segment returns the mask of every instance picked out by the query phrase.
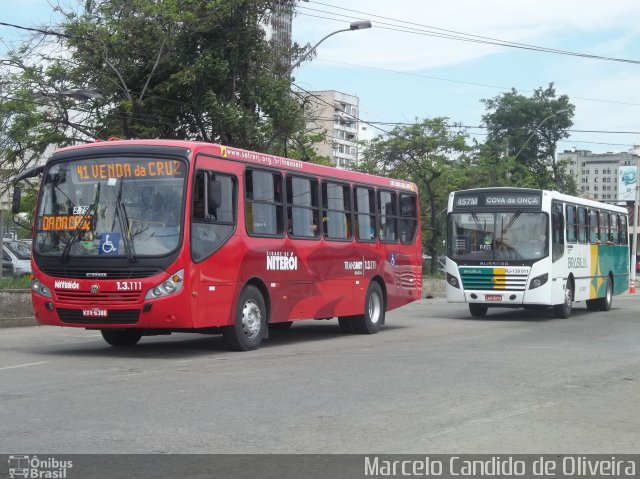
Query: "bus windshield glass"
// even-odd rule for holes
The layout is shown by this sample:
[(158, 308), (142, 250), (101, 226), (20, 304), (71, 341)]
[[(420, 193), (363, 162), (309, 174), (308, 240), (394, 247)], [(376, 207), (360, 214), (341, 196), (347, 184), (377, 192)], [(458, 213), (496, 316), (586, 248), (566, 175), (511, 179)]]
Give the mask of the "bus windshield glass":
[(520, 210), (508, 212), (470, 212), (449, 214), (449, 230), (448, 252), (450, 259), (463, 261), (520, 260), (525, 261), (536, 260), (548, 255), (548, 217), (545, 213), (537, 212), (525, 212)]
[(99, 158), (58, 163), (51, 166), (43, 180), (40, 202), (35, 221), (35, 251), (41, 255), (58, 256), (64, 261), (71, 257), (108, 256), (123, 256), (134, 262), (136, 257), (165, 255), (175, 251), (181, 238), (183, 204), (187, 167), (186, 162), (170, 159), (124, 158)]

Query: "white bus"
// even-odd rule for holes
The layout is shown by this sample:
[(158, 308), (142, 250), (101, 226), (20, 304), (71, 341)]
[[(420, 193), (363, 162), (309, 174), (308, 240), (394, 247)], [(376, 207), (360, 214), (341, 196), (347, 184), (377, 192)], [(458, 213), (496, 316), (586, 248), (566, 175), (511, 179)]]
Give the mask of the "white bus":
[(553, 307), (557, 317), (569, 318), (574, 301), (585, 301), (587, 309), (608, 311), (611, 307), (613, 295), (624, 293), (629, 287), (629, 246), (627, 209), (551, 191), (517, 188), (483, 188), (452, 192), (448, 200), (446, 277), (448, 302), (468, 302), (471, 316), (484, 317), (489, 307), (519, 307), (530, 308)]

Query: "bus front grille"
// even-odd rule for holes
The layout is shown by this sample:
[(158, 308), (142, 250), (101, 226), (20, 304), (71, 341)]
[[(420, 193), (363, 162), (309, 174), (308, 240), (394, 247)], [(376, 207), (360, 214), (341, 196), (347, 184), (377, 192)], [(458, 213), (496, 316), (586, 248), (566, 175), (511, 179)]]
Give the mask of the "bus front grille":
[(526, 274), (505, 274), (483, 273), (460, 273), (464, 290), (488, 290), (511, 291), (525, 291), (528, 275)]
[(88, 269), (84, 268), (62, 267), (43, 267), (42, 270), (47, 275), (59, 278), (90, 279), (121, 279), (144, 278), (160, 274), (163, 270), (159, 268), (146, 268), (142, 269), (132, 268), (113, 270), (102, 268), (96, 268)]
[(56, 310), (61, 321), (67, 323), (94, 324), (134, 324), (138, 322), (140, 314), (140, 310), (136, 309), (118, 310), (109, 310), (106, 317), (94, 318), (96, 317), (84, 317), (82, 309), (66, 309), (58, 308)]
[(112, 303), (122, 303), (137, 302), (140, 297), (141, 293), (140, 291), (132, 292), (113, 292), (93, 293), (86, 291), (77, 291), (59, 290), (55, 290), (56, 299), (68, 303), (75, 303), (85, 305), (89, 302)]

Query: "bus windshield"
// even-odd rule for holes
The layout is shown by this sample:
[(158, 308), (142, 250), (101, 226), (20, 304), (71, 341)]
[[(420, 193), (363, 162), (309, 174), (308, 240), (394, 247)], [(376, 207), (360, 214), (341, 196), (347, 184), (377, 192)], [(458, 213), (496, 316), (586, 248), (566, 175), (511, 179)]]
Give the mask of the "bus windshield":
[(163, 159), (131, 158), (100, 158), (89, 160), (78, 160), (55, 164), (49, 168), (44, 178), (35, 226), (35, 251), (41, 255), (58, 256), (64, 261), (71, 257), (108, 256), (126, 256), (132, 263), (139, 256), (167, 255), (178, 248), (182, 230), (183, 204), (187, 166), (183, 161)]
[(548, 255), (548, 218), (545, 213), (537, 212), (525, 212), (520, 210), (508, 212), (470, 212), (449, 214), (449, 229), (448, 254), (451, 259), (464, 261), (511, 260), (521, 260), (525, 261), (536, 260)]

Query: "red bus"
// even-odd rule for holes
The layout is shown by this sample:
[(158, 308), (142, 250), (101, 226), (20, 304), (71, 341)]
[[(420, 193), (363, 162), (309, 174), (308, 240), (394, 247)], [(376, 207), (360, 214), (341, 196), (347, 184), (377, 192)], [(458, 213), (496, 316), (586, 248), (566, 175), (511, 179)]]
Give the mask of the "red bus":
[[(268, 334), (268, 328), (288, 328), (294, 320), (338, 318), (342, 331), (375, 334), (385, 320), (385, 312), (421, 298), (422, 282), (418, 190), (413, 183), (342, 170), (209, 143), (168, 140), (120, 140), (63, 148), (54, 153), (44, 166), (33, 168), (17, 176), (14, 182), (43, 173), (34, 223), (32, 301), (38, 323), (100, 330), (106, 342), (114, 346), (134, 346), (142, 336), (181, 332), (222, 333), (230, 348), (238, 350), (256, 349)], [(13, 209), (19, 209), (20, 188), (16, 186)]]

